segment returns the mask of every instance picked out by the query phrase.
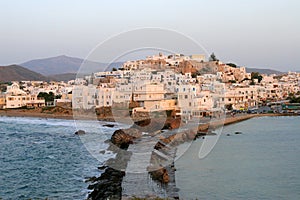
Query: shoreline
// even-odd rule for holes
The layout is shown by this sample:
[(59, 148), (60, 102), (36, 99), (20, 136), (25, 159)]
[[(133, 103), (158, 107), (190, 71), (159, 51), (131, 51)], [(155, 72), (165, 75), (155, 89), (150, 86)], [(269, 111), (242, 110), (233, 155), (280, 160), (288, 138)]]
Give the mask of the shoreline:
[(47, 119), (48, 118), (59, 119), (74, 120), (74, 119), (73, 115), (69, 115), (55, 114), (48, 113), (34, 112), (26, 110), (21, 110), (21, 109), (19, 110), (0, 110), (0, 116), (15, 117), (28, 117), (39, 118), (43, 118)]
[[(265, 113), (263, 114), (247, 114), (239, 116), (237, 116), (231, 117), (233, 116), (226, 117), (222, 120), (218, 120), (212, 121), (211, 122), (199, 125), (199, 130), (202, 131), (208, 129), (209, 126), (218, 127), (222, 126), (223, 125), (227, 125), (239, 122), (256, 117), (266, 117), (287, 116), (300, 116), (296, 114), (282, 113)], [(76, 116), (72, 114), (64, 114), (46, 113), (28, 110), (25, 110), (19, 109), (17, 110), (0, 110), (0, 116), (15, 117), (24, 117), (43, 118), (59, 119), (72, 120), (76, 120)], [(115, 121), (113, 117), (101, 117), (103, 118), (98, 117), (97, 120), (102, 121), (108, 121), (112, 122)], [(96, 116), (90, 116), (90, 118), (87, 114), (87, 116), (81, 116), (79, 117), (83, 120), (94, 120)]]

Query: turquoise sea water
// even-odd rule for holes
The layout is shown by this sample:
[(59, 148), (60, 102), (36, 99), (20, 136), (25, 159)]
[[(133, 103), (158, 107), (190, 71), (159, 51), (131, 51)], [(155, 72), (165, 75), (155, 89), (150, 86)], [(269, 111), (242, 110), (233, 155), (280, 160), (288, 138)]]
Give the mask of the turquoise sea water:
[[(196, 140), (188, 150), (176, 163), (176, 177), (177, 185), (180, 189), (180, 195), (181, 199), (259, 199), (300, 199), (300, 117), (263, 117), (261, 118), (256, 118), (224, 127), (222, 134), (217, 144), (213, 150), (205, 159), (199, 160), (198, 156), (199, 147), (202, 139)], [(235, 131), (240, 131), (244, 134), (234, 135)], [(230, 133), (230, 137), (225, 135)]]
[[(74, 121), (69, 120), (25, 118), (5, 117), (0, 117), (0, 199), (46, 199), (85, 199), (88, 192), (87, 189), (88, 183), (84, 182), (86, 177), (90, 177), (101, 173), (97, 168), (102, 161), (92, 157), (86, 149), (79, 136), (74, 135), (75, 129)], [(88, 133), (85, 137), (89, 137), (94, 134)], [(108, 134), (112, 131), (107, 129)], [(103, 155), (104, 159), (108, 155)]]

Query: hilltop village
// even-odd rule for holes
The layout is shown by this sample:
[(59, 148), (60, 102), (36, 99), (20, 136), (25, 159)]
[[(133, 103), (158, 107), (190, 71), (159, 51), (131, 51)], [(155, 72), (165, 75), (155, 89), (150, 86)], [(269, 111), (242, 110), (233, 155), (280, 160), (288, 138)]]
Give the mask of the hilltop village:
[(300, 73), (290, 72), (280, 75), (271, 75), (255, 73), (247, 73), (245, 67), (241, 67), (231, 63), (226, 64), (219, 61), (212, 55), (207, 62), (204, 55), (193, 55), (187, 56), (180, 54), (166, 55), (160, 54), (149, 56), (141, 60), (127, 61), (118, 69), (114, 68), (108, 71), (101, 71), (66, 82), (55, 82), (29, 81), (13, 82), (1, 85), (0, 104), (0, 109), (13, 109), (24, 108), (31, 109), (47, 107), (58, 107), (73, 108), (73, 110), (106, 110), (105, 108), (121, 107), (129, 109), (131, 115), (137, 116), (143, 113), (167, 111), (173, 116), (188, 120), (192, 118), (198, 118), (216, 115), (227, 110), (250, 111), (273, 102), (286, 103), (300, 95)]

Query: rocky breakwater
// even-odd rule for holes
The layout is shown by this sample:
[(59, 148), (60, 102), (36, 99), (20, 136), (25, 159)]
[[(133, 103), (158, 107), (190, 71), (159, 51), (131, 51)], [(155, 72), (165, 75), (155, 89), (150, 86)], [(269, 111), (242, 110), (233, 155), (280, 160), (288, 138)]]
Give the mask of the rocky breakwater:
[(179, 132), (175, 131), (176, 132), (171, 132), (166, 134), (162, 134), (159, 139), (159, 140), (154, 147), (154, 151), (153, 151), (151, 156), (150, 165), (148, 168), (148, 170), (154, 180), (156, 180), (164, 184), (171, 182), (170, 179), (170, 174), (174, 173), (175, 169), (174, 165), (174, 161), (176, 154), (176, 150), (177, 146), (188, 141), (192, 141), (197, 133), (195, 128), (195, 130), (187, 130)]
[(122, 199), (122, 181), (125, 174), (125, 170), (128, 162), (130, 158), (131, 154), (130, 152), (126, 151), (129, 145), (133, 143), (133, 140), (141, 136), (141, 132), (133, 127), (128, 129), (124, 129), (116, 130), (113, 134), (111, 138), (108, 142), (110, 143), (108, 150), (114, 152), (116, 156), (106, 161), (106, 163), (102, 166), (98, 168), (103, 171), (100, 177), (94, 177), (89, 180), (91, 183), (87, 188), (93, 191), (88, 195), (88, 199), (91, 200)]
[[(145, 170), (146, 174), (148, 172), (154, 181), (164, 189), (168, 199), (178, 199), (178, 189), (176, 188), (175, 177), (174, 159), (176, 152), (176, 145), (182, 143), (188, 139), (192, 139), (194, 138), (190, 132), (171, 135), (167, 137), (163, 136), (160, 131), (162, 129), (168, 129), (170, 131), (180, 126), (180, 119), (169, 119), (162, 124), (159, 119), (145, 119), (147, 120), (137, 121), (131, 128), (125, 129), (120, 129), (115, 131), (108, 142), (110, 143), (108, 150), (115, 153), (115, 158), (110, 159), (99, 168), (104, 171), (103, 172), (100, 177), (94, 177), (89, 180), (91, 183), (88, 188), (93, 191), (87, 196), (89, 200), (121, 199), (125, 197), (122, 195), (124, 188), (122, 188), (122, 184), (126, 175), (126, 171), (129, 162), (135, 152), (126, 150), (132, 145), (135, 149), (139, 144), (143, 145), (143, 142), (149, 137), (151, 141), (155, 141), (152, 146), (150, 153), (151, 158)], [(155, 197), (157, 190), (154, 190), (150, 197), (152, 198), (162, 197), (158, 193)], [(133, 193), (125, 198), (140, 197)], [(147, 133), (144, 138), (142, 132)]]

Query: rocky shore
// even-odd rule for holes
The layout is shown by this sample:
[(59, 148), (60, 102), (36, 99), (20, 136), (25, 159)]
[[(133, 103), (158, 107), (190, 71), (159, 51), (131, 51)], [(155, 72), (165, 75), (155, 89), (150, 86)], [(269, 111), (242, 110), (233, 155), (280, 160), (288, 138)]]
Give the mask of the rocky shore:
[[(156, 127), (160, 127), (158, 125), (162, 122), (155, 120), (144, 120), (136, 122), (131, 128), (115, 130), (109, 141), (109, 147), (108, 149), (116, 154), (115, 158), (108, 160), (103, 166), (99, 167), (104, 170), (100, 177), (95, 177), (89, 180), (91, 183), (88, 188), (89, 189), (93, 190), (87, 198), (91, 200), (120, 199), (124, 198), (129, 199), (134, 199), (134, 195), (125, 197), (122, 196), (122, 181), (123, 181), (128, 163), (132, 157), (132, 152), (127, 150), (129, 146), (137, 144), (143, 137), (143, 132), (147, 132), (152, 137), (158, 136), (158, 131)], [(174, 183), (172, 186), (176, 187), (175, 180), (175, 173), (174, 162), (165, 166), (157, 165), (157, 163), (162, 163), (158, 160), (162, 158), (152, 153), (148, 169), (149, 173), (154, 181), (158, 184), (168, 184), (171, 179)], [(168, 122), (161, 127), (167, 128), (178, 127), (178, 120), (168, 120)], [(171, 191), (176, 196), (168, 199), (178, 199), (177, 188)], [(163, 147), (158, 148), (158, 141), (157, 144), (152, 147), (153, 150), (163, 150)], [(151, 199), (162, 198), (159, 196), (151, 196), (151, 195), (146, 198)], [(175, 152), (170, 158), (174, 161)], [(174, 177), (169, 177), (171, 172)], [(170, 171), (173, 170), (173, 173)]]

